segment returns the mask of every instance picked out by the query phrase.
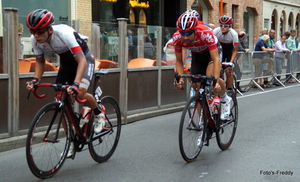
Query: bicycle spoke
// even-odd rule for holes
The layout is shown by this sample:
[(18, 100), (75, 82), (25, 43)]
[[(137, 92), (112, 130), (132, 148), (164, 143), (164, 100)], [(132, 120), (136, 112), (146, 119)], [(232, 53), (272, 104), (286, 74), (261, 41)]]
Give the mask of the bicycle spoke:
[(94, 133), (93, 125), (93, 121), (92, 119), (89, 123), (91, 132), (91, 140), (89, 143), (89, 150), (92, 157), (96, 162), (105, 162), (111, 157), (115, 150), (117, 146), (119, 140), (121, 129), (121, 116), (118, 104), (117, 103), (112, 97), (108, 96), (103, 98), (102, 97), (101, 105), (102, 103), (105, 108), (105, 112), (106, 124), (102, 132), (98, 134)]
[(27, 162), (33, 174), (38, 177), (42, 179), (52, 177), (61, 167), (65, 160), (67, 151), (70, 141), (70, 136), (68, 130), (69, 126), (65, 124), (63, 125), (61, 121), (61, 117), (62, 113), (58, 111), (58, 103), (51, 103), (46, 105), (38, 112), (34, 118), (30, 129), (28, 133), (26, 144), (26, 152)]
[[(200, 113), (200, 103), (198, 102), (199, 96), (195, 96), (190, 99), (190, 100), (183, 111), (180, 123), (179, 130), (179, 145), (181, 154), (184, 160), (188, 162), (191, 162), (195, 160), (199, 154), (203, 146), (205, 135), (205, 126), (204, 121), (201, 116), (202, 113), (203, 115), (202, 109)], [(195, 104), (192, 108), (190, 103), (194, 103)]]
[(225, 121), (220, 120), (218, 121), (219, 125), (219, 130), (217, 133), (217, 139), (218, 145), (220, 149), (224, 150), (228, 149), (232, 142), (234, 138), (236, 130), (238, 119), (238, 109), (237, 102), (235, 96), (235, 94), (233, 94), (232, 97), (234, 101), (234, 106), (232, 107), (230, 115), (229, 120)]

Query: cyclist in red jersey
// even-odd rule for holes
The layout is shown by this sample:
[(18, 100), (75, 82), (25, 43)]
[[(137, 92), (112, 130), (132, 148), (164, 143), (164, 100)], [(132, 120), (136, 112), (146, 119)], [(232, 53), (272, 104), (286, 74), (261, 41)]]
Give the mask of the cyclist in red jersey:
[[(222, 58), (222, 62), (230, 62), (234, 63), (238, 53), (238, 48), (239, 44), (238, 33), (233, 29), (231, 27), (233, 20), (230, 16), (224, 15), (219, 18), (220, 27), (214, 28), (213, 32), (222, 46), (223, 53)], [(227, 84), (228, 89), (232, 89), (233, 85), (233, 83), (232, 68), (227, 68), (226, 70)]]
[[(202, 24), (198, 24), (198, 19), (190, 13), (184, 13), (178, 18), (176, 26), (178, 31), (173, 34), (176, 58), (176, 64), (175, 64), (178, 75), (184, 74), (183, 68), (182, 51), (182, 47), (191, 50), (192, 54), (191, 74), (195, 75), (198, 74), (209, 75), (207, 76), (213, 75), (217, 80), (214, 90), (215, 93), (218, 93), (221, 99), (221, 119), (225, 120), (228, 118), (232, 104), (232, 98), (227, 95), (224, 81), (220, 77), (220, 71), (221, 67), (217, 43), (217, 40), (210, 28)], [(182, 88), (184, 83), (184, 79), (182, 78), (175, 84), (178, 89)], [(199, 89), (200, 85), (193, 83), (194, 89)]]
[[(36, 59), (36, 62), (34, 78), (26, 83), (26, 88), (29, 90), (33, 90), (35, 85), (37, 85), (42, 77), (44, 71), (45, 63), (44, 52), (51, 52), (60, 55), (60, 68), (56, 79), (56, 83), (66, 84), (67, 83), (72, 85), (67, 90), (70, 95), (78, 96), (81, 99), (85, 99), (87, 100), (85, 104), (89, 107), (94, 110), (95, 116), (95, 132), (100, 133), (105, 125), (105, 121), (101, 113), (101, 109), (92, 95), (86, 92), (92, 79), (95, 61), (93, 55), (89, 50), (87, 44), (83, 38), (83, 37), (72, 28), (66, 25), (52, 25), (54, 22), (54, 15), (49, 11), (45, 9), (38, 9), (28, 14), (26, 18), (26, 24), (30, 30), (31, 36), (31, 42)], [(72, 150), (73, 146), (71, 144), (68, 156), (72, 155)]]

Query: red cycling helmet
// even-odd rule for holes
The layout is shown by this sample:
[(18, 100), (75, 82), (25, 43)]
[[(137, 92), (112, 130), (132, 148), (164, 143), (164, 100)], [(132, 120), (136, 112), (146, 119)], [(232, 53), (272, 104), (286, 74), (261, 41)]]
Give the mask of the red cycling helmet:
[(51, 27), (54, 22), (54, 15), (49, 11), (45, 9), (38, 9), (36, 10), (31, 12), (27, 15), (26, 20), (26, 24), (29, 29), (40, 29), (47, 28)]
[(233, 23), (233, 19), (229, 16), (225, 15), (221, 16), (219, 19), (219, 23), (222, 24), (228, 24), (229, 25)]
[(198, 25), (198, 20), (193, 14), (189, 13), (183, 13), (178, 19), (176, 25), (177, 30), (182, 31), (186, 31), (195, 30)]

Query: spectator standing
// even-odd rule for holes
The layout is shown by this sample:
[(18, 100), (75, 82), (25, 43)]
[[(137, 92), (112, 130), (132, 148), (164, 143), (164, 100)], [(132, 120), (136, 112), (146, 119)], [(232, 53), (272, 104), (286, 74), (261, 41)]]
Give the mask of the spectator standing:
[[(290, 52), (290, 50), (286, 48), (285, 43), (286, 39), (286, 35), (282, 35), (280, 39), (276, 42), (275, 47), (276, 52), (275, 53), (275, 69), (277, 74), (281, 74), (282, 72), (282, 68), (286, 52)], [(273, 84), (279, 86), (282, 84), (276, 83)], [(281, 76), (277, 76), (277, 79), (280, 80)]]
[[(244, 41), (245, 41), (246, 35), (247, 34), (243, 31), (240, 31), (238, 35), (239, 39), (239, 41), (238, 52), (247, 53), (249, 53), (249, 49), (247, 49), (247, 48)], [(236, 72), (237, 80), (240, 80), (242, 76), (239, 65), (237, 62), (240, 57), (240, 54), (238, 54), (237, 59), (235, 62), (236, 63), (234, 69), (235, 74)], [(240, 87), (240, 82), (237, 82), (237, 88), (239, 91), (243, 93), (244, 92)]]
[(144, 51), (144, 58), (155, 59), (155, 49), (151, 41), (151, 40), (150, 36), (145, 36)]
[[(290, 56), (288, 56), (287, 67), (286, 73), (291, 73), (292, 70), (291, 69), (292, 66), (298, 70), (295, 71), (299, 71), (299, 60), (297, 53), (292, 51), (300, 51), (300, 49), (297, 49), (296, 46), (295, 35), (296, 37), (296, 31), (297, 30), (293, 29), (291, 30), (290, 31), (290, 35), (288, 39), (286, 41), (286, 48), (290, 50), (291, 52)], [(295, 81), (291, 80), (291, 75), (289, 74), (290, 75), (286, 75), (286, 82), (293, 83), (295, 83)], [(297, 78), (300, 74), (298, 72), (297, 74)]]
[[(269, 48), (267, 45), (267, 44), (269, 40), (269, 35), (264, 35), (259, 39), (261, 40), (257, 42), (255, 46), (255, 51), (268, 51), (268, 53), (254, 53), (253, 58), (254, 58), (253, 60), (255, 67), (255, 77), (259, 77), (262, 76), (262, 72), (265, 76), (268, 71), (273, 70), (273, 64), (272, 66), (273, 60), (270, 59), (272, 58), (268, 58), (269, 51), (270, 52), (274, 52), (275, 50), (276, 49)], [(264, 79), (260, 79), (260, 84), (264, 89), (268, 83), (265, 79), (263, 84), (262, 80)], [(267, 71), (266, 72), (266, 67), (268, 67)], [(268, 65), (265, 63), (269, 63)]]
[(24, 41), (22, 37), (22, 35), (24, 31), (23, 24), (19, 23), (18, 24), (18, 34), (20, 41), (20, 48), (19, 52), (20, 50), (19, 54), (19, 58), (22, 59), (24, 58), (24, 53), (23, 55), (24, 49)]
[(269, 48), (273, 48), (274, 50), (275, 46), (275, 42), (276, 44), (275, 37), (275, 33), (276, 33), (274, 29), (271, 29), (268, 34), (269, 36), (268, 46)]
[(101, 53), (100, 55), (101, 59), (108, 59), (108, 49), (107, 51), (108, 41), (107, 32), (106, 32), (104, 27), (100, 27), (100, 34), (101, 32), (100, 41), (100, 49)]

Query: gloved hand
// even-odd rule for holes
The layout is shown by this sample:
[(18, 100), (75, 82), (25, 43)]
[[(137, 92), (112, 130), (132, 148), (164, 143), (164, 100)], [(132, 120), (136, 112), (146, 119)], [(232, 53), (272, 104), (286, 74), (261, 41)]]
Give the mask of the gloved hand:
[(79, 83), (74, 82), (71, 86), (69, 86), (67, 90), (68, 94), (73, 95), (78, 95), (79, 91)]
[(40, 80), (38, 78), (34, 77), (31, 81), (27, 81), (26, 83), (26, 87), (28, 90), (32, 90), (34, 87), (34, 86), (38, 84)]

